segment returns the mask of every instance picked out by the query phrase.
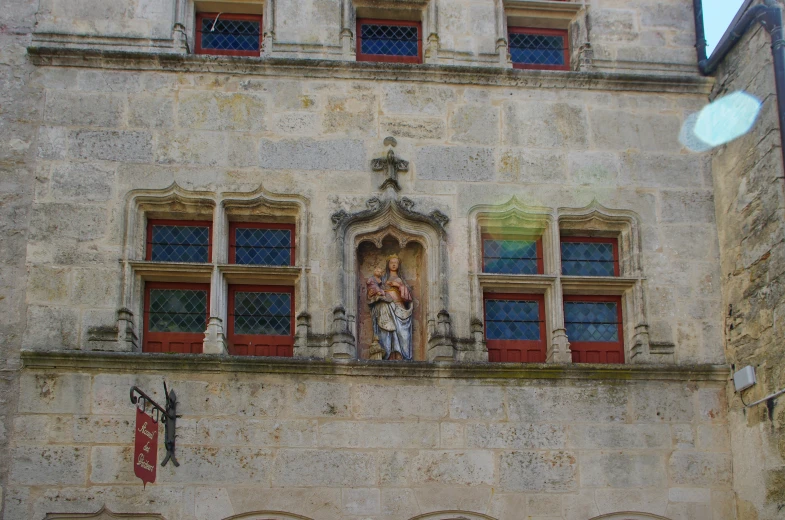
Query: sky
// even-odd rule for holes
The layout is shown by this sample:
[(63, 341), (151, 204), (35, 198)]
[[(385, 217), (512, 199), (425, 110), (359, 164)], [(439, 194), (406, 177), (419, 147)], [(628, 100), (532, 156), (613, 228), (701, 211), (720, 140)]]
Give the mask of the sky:
[(707, 55), (711, 56), (711, 53), (741, 6), (744, 0), (703, 0), (703, 8), (705, 32), (708, 45), (707, 50)]

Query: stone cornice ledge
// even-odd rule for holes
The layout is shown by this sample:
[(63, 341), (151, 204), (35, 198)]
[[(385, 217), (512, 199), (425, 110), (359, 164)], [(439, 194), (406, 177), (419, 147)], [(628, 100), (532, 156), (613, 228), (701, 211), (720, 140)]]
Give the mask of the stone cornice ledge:
[(276, 77), (400, 81), (529, 88), (561, 88), (595, 90), (685, 93), (709, 95), (715, 79), (699, 75), (696, 67), (695, 74), (651, 74), (522, 70), (496, 67), (422, 64), (418, 65), (290, 58), (257, 58), (175, 54), (42, 46), (31, 46), (26, 49), (32, 63), (39, 66), (85, 67), (119, 70), (214, 73)]
[(727, 381), (730, 372), (726, 365), (617, 365), (470, 363), (393, 362), (356, 360), (352, 361), (336, 361), (290, 358), (270, 358), (208, 355), (131, 353), (72, 351), (36, 351), (22, 350), (21, 355), (24, 369), (64, 369), (133, 372), (164, 371), (170, 373), (176, 372), (227, 373), (252, 373), (379, 377), (484, 379), (587, 380), (619, 381), (634, 380), (682, 381)]

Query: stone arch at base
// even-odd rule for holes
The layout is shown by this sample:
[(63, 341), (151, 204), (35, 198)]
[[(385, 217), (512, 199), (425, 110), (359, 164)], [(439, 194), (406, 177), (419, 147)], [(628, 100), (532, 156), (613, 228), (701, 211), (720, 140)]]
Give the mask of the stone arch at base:
[(433, 512), (413, 517), (409, 520), (496, 520), (495, 518), (479, 513), (456, 510), (444, 510), (446, 511)]
[(313, 520), (304, 516), (278, 511), (271, 511), (265, 510), (263, 511), (259, 511), (249, 512), (231, 516), (224, 519), (225, 520)]
[(588, 520), (671, 520), (665, 517), (649, 513), (637, 512), (619, 512), (615, 513), (606, 514), (594, 517)]

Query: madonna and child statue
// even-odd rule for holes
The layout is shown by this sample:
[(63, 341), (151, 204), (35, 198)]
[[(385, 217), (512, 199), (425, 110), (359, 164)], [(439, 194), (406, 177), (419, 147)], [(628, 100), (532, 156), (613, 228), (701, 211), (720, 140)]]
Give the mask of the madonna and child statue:
[(373, 275), (367, 279), (367, 298), (371, 316), (374, 338), (374, 344), (378, 343), (382, 351), (380, 356), (385, 360), (413, 360), (413, 300), (411, 288), (405, 281), (401, 267), (401, 261), (397, 255), (393, 255), (387, 259), (385, 271), (378, 264), (374, 270)]

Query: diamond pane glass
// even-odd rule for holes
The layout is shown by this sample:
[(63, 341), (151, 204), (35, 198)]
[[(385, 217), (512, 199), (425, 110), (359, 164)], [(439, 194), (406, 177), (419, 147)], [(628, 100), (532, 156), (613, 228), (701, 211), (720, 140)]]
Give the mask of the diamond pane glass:
[(291, 265), (292, 234), (291, 230), (286, 229), (243, 228), (235, 228), (235, 263), (240, 264), (271, 265)]
[(291, 330), (291, 294), (287, 293), (267, 292), (239, 292), (235, 292), (234, 328), (234, 333), (238, 335), (242, 334), (263, 335), (289, 335)]
[(579, 342), (619, 342), (618, 328), (619, 330), (617, 302), (564, 302), (566, 332), (569, 340)]
[(236, 51), (259, 51), (260, 21), (223, 19), (219, 18), (216, 23), (215, 19), (202, 18), (201, 35), (201, 48), (209, 50)]
[(538, 269), (536, 240), (505, 240), (483, 239), (484, 272), (490, 273), (513, 274), (538, 274)]
[(540, 326), (539, 305), (538, 301), (516, 300), (489, 299), (485, 300), (485, 313), (486, 339), (491, 340), (540, 340)]
[(414, 57), (418, 56), (418, 28), (414, 26), (384, 25), (376, 24), (363, 24), (361, 26), (361, 52), (365, 54), (391, 56), (395, 56)]
[(510, 33), (509, 36), (511, 58), (513, 63), (521, 64), (536, 65), (559, 66), (565, 65), (565, 38), (560, 35), (549, 35), (518, 33)]
[(150, 245), (152, 249), (151, 260), (165, 262), (208, 262), (209, 239), (210, 235), (208, 226), (152, 225), (152, 241)]
[(150, 289), (149, 326), (149, 332), (181, 332), (203, 333), (206, 328), (207, 302), (207, 290), (167, 289)]
[(606, 242), (561, 242), (562, 275), (591, 276), (615, 276), (614, 264), (613, 244)]

